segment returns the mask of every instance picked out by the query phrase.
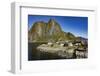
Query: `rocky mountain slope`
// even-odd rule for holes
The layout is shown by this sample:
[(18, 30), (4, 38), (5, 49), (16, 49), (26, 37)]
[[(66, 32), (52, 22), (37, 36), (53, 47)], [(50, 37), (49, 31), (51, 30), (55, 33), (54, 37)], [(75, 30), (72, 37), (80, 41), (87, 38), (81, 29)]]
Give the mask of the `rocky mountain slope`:
[(64, 41), (65, 40), (72, 40), (76, 38), (72, 33), (68, 32), (64, 32), (61, 27), (60, 24), (53, 19), (50, 19), (47, 23), (42, 21), (35, 22), (32, 26), (28, 32), (28, 41), (33, 42), (41, 41), (46, 42), (50, 41), (55, 42), (60, 40)]

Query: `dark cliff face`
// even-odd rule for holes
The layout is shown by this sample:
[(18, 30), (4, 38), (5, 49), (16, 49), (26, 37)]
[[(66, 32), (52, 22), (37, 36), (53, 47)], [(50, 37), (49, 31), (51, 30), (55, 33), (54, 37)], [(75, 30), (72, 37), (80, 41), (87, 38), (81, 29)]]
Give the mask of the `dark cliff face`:
[(59, 23), (58, 23), (53, 19), (51, 19), (47, 22), (49, 23), (46, 23), (42, 21), (41, 21), (34, 23), (30, 30), (28, 32), (28, 40), (31, 41), (48, 41), (46, 42), (51, 41), (65, 40), (70, 39), (74, 39), (75, 37), (72, 33), (68, 32), (67, 34), (67, 32), (63, 32), (62, 28), (61, 28)]

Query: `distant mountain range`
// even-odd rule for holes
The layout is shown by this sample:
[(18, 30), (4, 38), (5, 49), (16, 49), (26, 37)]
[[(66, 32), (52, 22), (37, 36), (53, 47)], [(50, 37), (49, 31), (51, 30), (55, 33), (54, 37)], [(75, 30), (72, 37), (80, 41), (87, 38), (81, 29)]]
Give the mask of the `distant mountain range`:
[(50, 41), (55, 42), (61, 40), (63, 41), (68, 40), (83, 39), (87, 40), (85, 38), (81, 37), (75, 37), (75, 35), (70, 32), (64, 32), (61, 27), (59, 23), (53, 19), (50, 19), (47, 23), (42, 21), (35, 22), (32, 26), (28, 31), (28, 41), (32, 42), (35, 41), (42, 41), (46, 42)]

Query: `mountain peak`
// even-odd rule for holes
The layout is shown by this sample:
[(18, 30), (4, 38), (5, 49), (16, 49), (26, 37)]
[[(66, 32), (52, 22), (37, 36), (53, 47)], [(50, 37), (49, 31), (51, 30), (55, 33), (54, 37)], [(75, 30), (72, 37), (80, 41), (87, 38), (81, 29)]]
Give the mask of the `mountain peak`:
[(48, 23), (52, 22), (56, 22), (54, 19), (50, 18), (50, 21), (49, 19)]
[(29, 41), (50, 41), (48, 40), (58, 41), (61, 36), (62, 38), (62, 40), (71, 39), (69, 38), (74, 38), (73, 34), (68, 34), (67, 36), (67, 33), (63, 31), (62, 30), (61, 26), (60, 25), (56, 20), (52, 19), (51, 18), (48, 22), (48, 23), (41, 21), (35, 22), (29, 31), (28, 36), (29, 34), (28, 38), (29, 36)]

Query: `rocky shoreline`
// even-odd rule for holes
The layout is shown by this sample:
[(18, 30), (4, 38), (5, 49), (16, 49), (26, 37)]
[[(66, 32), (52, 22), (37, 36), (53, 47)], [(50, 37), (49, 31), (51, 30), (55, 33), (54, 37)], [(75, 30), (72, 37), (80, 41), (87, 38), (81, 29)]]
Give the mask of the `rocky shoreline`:
[(51, 45), (53, 44), (49, 45), (51, 44), (43, 44), (37, 47), (37, 50), (41, 52), (41, 53), (38, 54), (41, 55), (42, 53), (46, 53), (44, 54), (49, 53), (54, 54), (59, 56), (63, 58), (69, 59), (76, 58), (87, 58), (87, 49), (84, 49), (79, 47), (79, 48), (76, 46), (61, 46), (61, 44), (60, 44), (54, 43), (56, 44)]

